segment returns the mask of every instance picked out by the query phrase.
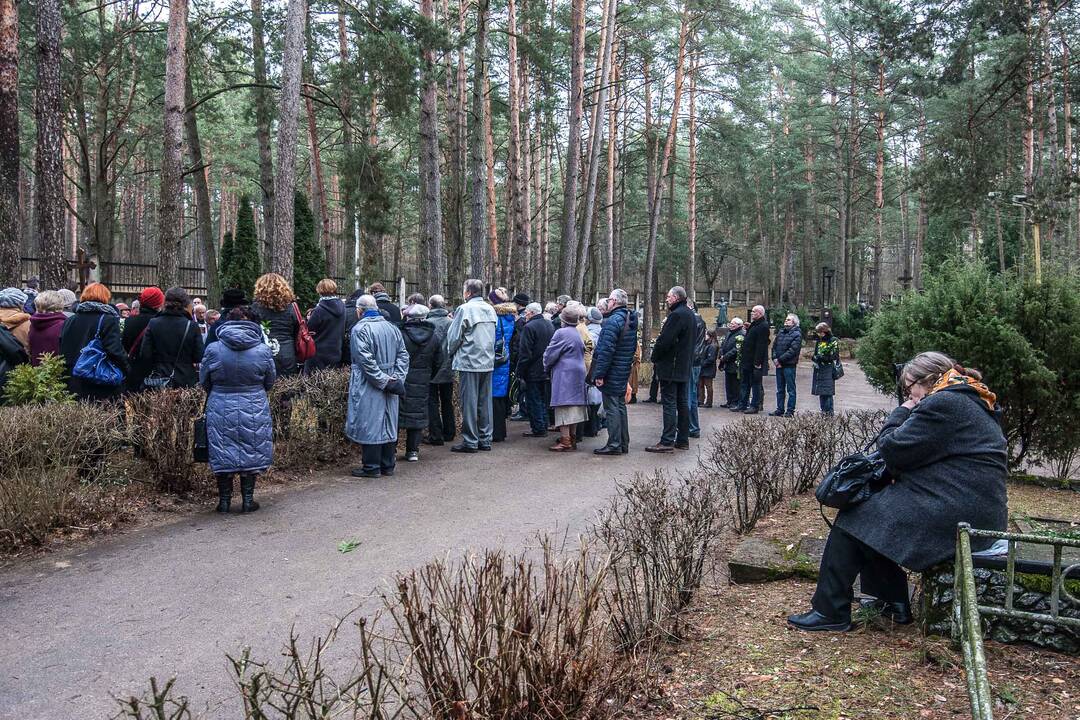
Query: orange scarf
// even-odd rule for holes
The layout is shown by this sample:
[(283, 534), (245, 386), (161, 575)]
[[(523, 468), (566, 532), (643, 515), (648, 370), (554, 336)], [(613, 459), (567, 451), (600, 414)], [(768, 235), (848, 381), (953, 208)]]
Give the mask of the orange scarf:
[(986, 405), (989, 411), (994, 412), (996, 404), (996, 395), (983, 383), (960, 373), (953, 369), (943, 375), (931, 389), (928, 395), (935, 393), (941, 390), (957, 387), (966, 386), (975, 390), (980, 398)]

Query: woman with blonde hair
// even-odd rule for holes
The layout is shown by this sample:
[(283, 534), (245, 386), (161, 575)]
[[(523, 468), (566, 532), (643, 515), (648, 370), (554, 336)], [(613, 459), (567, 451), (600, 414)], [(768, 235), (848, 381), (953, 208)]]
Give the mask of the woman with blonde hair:
[(325, 277), (316, 285), (316, 290), (320, 297), (307, 322), (310, 331), (314, 339), (316, 351), (315, 356), (307, 360), (304, 366), (305, 375), (318, 370), (338, 367), (341, 362), (343, 341), (346, 323), (345, 304), (337, 295), (338, 289), (335, 280)]
[[(787, 618), (796, 629), (844, 631), (850, 627), (853, 580), (859, 575), (862, 592), (874, 598), (868, 604), (900, 624), (912, 620), (905, 567), (919, 573), (954, 557), (957, 523), (965, 522), (976, 528), (999, 531), (1007, 529), (1007, 443), (1000, 425), (1000, 410), (994, 393), (983, 383), (979, 371), (963, 367), (941, 352), (923, 352), (906, 364), (900, 377), (907, 400), (890, 414), (876, 441), (878, 450), (892, 481), (864, 501), (840, 511), (826, 543), (811, 611)], [(985, 551), (993, 540), (972, 540), (972, 550)]]
[(257, 322), (261, 324), (268, 334), (278, 376), (296, 375), (299, 371), (296, 355), (296, 339), (299, 331), (300, 313), (295, 301), (295, 294), (285, 278), (275, 273), (268, 273), (261, 276), (255, 283), (254, 298), (251, 308)]

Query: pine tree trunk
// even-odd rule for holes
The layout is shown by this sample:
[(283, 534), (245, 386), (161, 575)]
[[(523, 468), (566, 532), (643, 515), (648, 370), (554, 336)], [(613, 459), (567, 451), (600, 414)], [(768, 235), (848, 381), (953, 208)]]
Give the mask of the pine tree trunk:
[(602, 273), (600, 279), (601, 290), (609, 291), (615, 287), (615, 206), (615, 168), (618, 109), (620, 100), (619, 65), (614, 62), (611, 73), (611, 82), (614, 88), (613, 96), (608, 109), (608, 128), (606, 163), (605, 230), (605, 243)]
[(305, 97), (305, 104), (309, 145), (311, 154), (312, 174), (312, 183), (317, 202), (320, 222), (320, 239), (323, 245), (325, 265), (324, 270), (326, 276), (332, 276), (336, 265), (336, 257), (335, 246), (330, 228), (330, 219), (327, 195), (324, 180), (317, 128), (313, 100), (309, 97)]
[(511, 260), (505, 269), (508, 288), (522, 284), (521, 271), (523, 254), (527, 247), (524, 237), (524, 215), (526, 211), (522, 206), (520, 97), (521, 85), (517, 47), (517, 11), (514, 0), (508, 0), (508, 60), (507, 64), (508, 78), (509, 128), (507, 159), (507, 191), (510, 234), (506, 239), (506, 244)]
[[(343, 211), (344, 274), (348, 293), (356, 289), (357, 250), (356, 245), (356, 218), (355, 199), (356, 185), (354, 172), (345, 172), (339, 165), (341, 176), (341, 192)], [(343, 122), (342, 131), (342, 157), (347, 163), (353, 152), (352, 99), (347, 73), (349, 66), (349, 48), (344, 0), (338, 0), (338, 26), (339, 60), (342, 80), (340, 86), (339, 106)]]
[(487, 171), (484, 124), (484, 82), (487, 75), (486, 67), (487, 49), (487, 28), (489, 0), (478, 0), (475, 47), (473, 61), (472, 111), (470, 121), (470, 166), (472, 186), (471, 191), (471, 224), (469, 277), (482, 280), (485, 267), (484, 258), (487, 239)]
[(671, 115), (658, 175), (653, 193), (653, 204), (648, 233), (645, 281), (645, 305), (643, 314), (642, 347), (648, 349), (651, 332), (656, 324), (655, 279), (657, 246), (663, 178), (667, 175), (675, 140), (684, 75), (684, 69), (689, 20), (689, 9), (684, 5), (681, 14), (672, 108)]
[(494, 172), (494, 144), (492, 130), (492, 122), (490, 80), (485, 56), (483, 86), (483, 97), (484, 103), (483, 118), (485, 176), (485, 210), (487, 215), (486, 224), (489, 266), (486, 276), (492, 284), (501, 283), (506, 269), (500, 266), (500, 257), (496, 208), (496, 196)]
[(208, 307), (218, 307), (221, 295), (220, 278), (218, 266), (218, 247), (214, 238), (209, 187), (207, 177), (208, 169), (204, 161), (194, 105), (194, 96), (190, 73), (185, 73), (185, 108), (184, 120), (187, 146), (192, 165), (191, 179), (196, 208), (196, 228), (199, 244), (203, 251), (207, 281), (207, 296)]
[[(530, 124), (531, 114), (530, 79), (528, 63), (522, 55), (519, 59), (519, 79), (521, 88), (517, 116), (520, 117), (524, 108), (524, 123), (521, 127), (523, 142), (518, 152), (521, 158), (516, 210), (520, 224), (517, 237), (518, 245), (516, 264), (515, 286), (519, 289), (530, 288), (534, 290), (537, 286), (535, 280), (535, 252), (532, 245), (532, 194), (534, 166), (532, 161), (533, 157), (533, 137)], [(524, 22), (521, 30), (524, 37), (528, 38), (528, 24)], [(524, 0), (521, 6), (522, 15), (526, 15), (527, 6)]]
[[(924, 247), (928, 232), (928, 206), (924, 184), (920, 184), (918, 199), (915, 246), (913, 254), (912, 267), (912, 281), (914, 288), (918, 290), (922, 290), (922, 263)], [(919, 163), (924, 169), (927, 165), (926, 149), (927, 133), (927, 123), (923, 105), (919, 102), (918, 132), (919, 150)]]
[(63, 215), (64, 211), (62, 149), (61, 78), (61, 43), (62, 21), (60, 0), (40, 0), (37, 4), (36, 33), (37, 58), (36, 119), (37, 141), (35, 155), (35, 210), (37, 245), (41, 260), (41, 280), (44, 288), (51, 289), (65, 287), (68, 275), (64, 242)]
[[(1063, 31), (1061, 36), (1062, 54), (1061, 62), (1062, 66), (1063, 117), (1064, 137), (1064, 172), (1071, 174), (1075, 171), (1073, 153), (1073, 136), (1071, 105), (1070, 80), (1070, 47)], [(1080, 220), (1080, 196), (1066, 202), (1066, 244), (1070, 252), (1076, 253), (1075, 259), (1080, 261), (1080, 246), (1076, 245), (1075, 240), (1077, 229), (1077, 224)]]
[(615, 31), (618, 0), (605, 0), (602, 18), (599, 70), (596, 80), (597, 89), (593, 97), (593, 102), (588, 149), (588, 166), (584, 207), (580, 253), (573, 293), (574, 297), (584, 297), (584, 280), (592, 245), (596, 196), (598, 184), (600, 157), (600, 148), (603, 138), (604, 120), (610, 84), (610, 78)]
[(583, 110), (585, 11), (585, 0), (571, 0), (571, 56), (570, 99), (568, 125), (568, 138), (564, 186), (562, 226), (562, 241), (559, 270), (558, 289), (559, 293), (572, 293), (573, 289), (578, 248), (576, 211), (580, 158), (580, 139)]
[(251, 14), (252, 44), (255, 83), (260, 86), (253, 89), (253, 98), (259, 161), (259, 178), (264, 225), (263, 252), (264, 265), (268, 265), (270, 251), (273, 246), (274, 212), (274, 172), (270, 138), (270, 130), (272, 118), (268, 90), (264, 87), (268, 82), (264, 35), (264, 22), (262, 0), (250, 0)]
[(871, 294), (871, 304), (874, 309), (880, 308), (882, 293), (882, 259), (884, 248), (883, 214), (884, 210), (884, 179), (885, 167), (884, 156), (885, 134), (885, 79), (884, 60), (878, 60), (877, 90), (878, 109), (875, 115), (876, 141), (877, 139), (875, 166), (875, 219), (876, 231), (873, 249), (873, 270)]
[(689, 119), (688, 160), (689, 168), (687, 204), (688, 224), (687, 270), (686, 274), (688, 286), (688, 292), (692, 297), (695, 293), (696, 263), (696, 244), (697, 226), (696, 205), (697, 185), (696, 90), (698, 66), (698, 58), (696, 54), (691, 68), (688, 101)]
[(5, 286), (16, 286), (21, 284), (20, 271), (20, 235), (21, 225), (19, 192), (20, 170), (20, 148), (18, 98), (18, 9), (16, 0), (0, 0), (0, 282)]
[[(426, 46), (423, 50), (424, 76), (420, 105), (420, 179), (421, 201), (421, 242), (419, 251), (427, 257), (428, 275), (419, 279), (430, 293), (445, 293), (445, 254), (443, 246), (439, 155), (437, 88), (437, 75), (433, 49)], [(434, 0), (421, 0), (421, 16), (434, 23)]]
[(275, 191), (274, 224), (271, 264), (270, 268), (291, 283), (293, 274), (294, 208), (294, 197), (296, 186), (296, 164), (298, 121), (304, 38), (307, 19), (307, 0), (289, 0), (285, 30), (277, 150), (277, 166), (274, 183)]
[(187, 0), (170, 0), (165, 71), (163, 145), (161, 167), (161, 194), (159, 210), (159, 237), (158, 282), (163, 289), (179, 284), (179, 256), (181, 239), (183, 235), (183, 208), (181, 203), (183, 176), (182, 162), (185, 97), (187, 23)]

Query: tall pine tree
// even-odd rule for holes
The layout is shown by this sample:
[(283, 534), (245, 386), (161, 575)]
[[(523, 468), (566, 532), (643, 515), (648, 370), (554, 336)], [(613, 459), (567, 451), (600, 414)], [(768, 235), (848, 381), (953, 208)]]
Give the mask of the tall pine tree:
[(319, 301), (315, 286), (324, 277), (325, 261), (323, 249), (315, 240), (314, 229), (314, 217), (307, 198), (302, 193), (296, 192), (294, 204), (294, 276), (293, 289), (302, 310), (312, 307)]
[(221, 288), (227, 288), (233, 287), (229, 284), (232, 278), (232, 267), (234, 252), (233, 232), (225, 232), (220, 252), (219, 263), (218, 268), (221, 279)]
[(254, 283), (262, 273), (258, 239), (250, 200), (246, 195), (241, 197), (236, 222), (236, 233), (232, 240), (232, 245), (227, 263), (223, 262), (223, 285), (224, 289), (235, 288), (241, 289), (250, 298), (254, 290)]

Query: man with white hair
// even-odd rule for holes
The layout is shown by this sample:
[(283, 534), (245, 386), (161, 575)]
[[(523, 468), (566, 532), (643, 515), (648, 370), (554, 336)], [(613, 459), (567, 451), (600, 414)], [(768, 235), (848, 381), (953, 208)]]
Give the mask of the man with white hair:
[(741, 404), (740, 364), (742, 346), (745, 338), (744, 322), (741, 318), (735, 317), (727, 324), (728, 332), (721, 345), (719, 353), (719, 362), (725, 376), (725, 393), (726, 403), (723, 407), (733, 411), (742, 409)]
[(530, 425), (530, 430), (522, 434), (527, 437), (543, 437), (547, 435), (548, 417), (545, 388), (548, 382), (544, 368), (543, 357), (555, 331), (554, 327), (542, 312), (540, 304), (533, 302), (525, 307), (525, 323), (521, 333), (516, 370), (519, 380), (525, 382), (526, 403)]
[(492, 412), (492, 376), (494, 369), (497, 315), (493, 307), (483, 298), (484, 286), (479, 279), (468, 279), (463, 286), (464, 303), (457, 308), (447, 332), (447, 353), (453, 360), (453, 368), (459, 375), (462, 410), (462, 442), (450, 448), (453, 452), (466, 453), (491, 450), (493, 433)]
[(802, 346), (802, 338), (798, 314), (790, 313), (786, 317), (783, 326), (776, 335), (772, 346), (771, 355), (776, 372), (776, 393), (777, 403), (776, 410), (770, 413), (772, 417), (793, 417), (796, 405), (796, 369)]
[(608, 439), (605, 446), (594, 450), (594, 455), (613, 456), (629, 453), (628, 419), (626, 405), (626, 391), (637, 346), (637, 314), (627, 307), (628, 297), (623, 289), (615, 289), (607, 302), (610, 311), (603, 323), (593, 356), (592, 373), (595, 385), (601, 392), (607, 426)]
[(763, 400), (762, 378), (768, 371), (767, 365), (769, 345), (769, 329), (763, 305), (755, 305), (751, 312), (751, 323), (743, 343), (740, 364), (740, 372), (742, 379), (741, 409), (744, 414), (755, 414), (761, 411)]
[(357, 299), (358, 321), (350, 332), (351, 368), (347, 414), (346, 435), (362, 448), (362, 467), (352, 470), (352, 476), (368, 478), (394, 475), (400, 399), (405, 393), (404, 382), (409, 370), (409, 356), (400, 332), (380, 314), (375, 296), (366, 293)]

